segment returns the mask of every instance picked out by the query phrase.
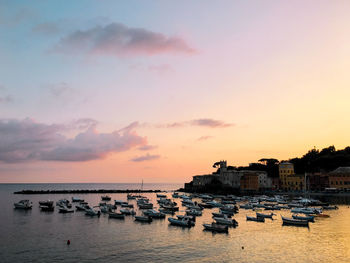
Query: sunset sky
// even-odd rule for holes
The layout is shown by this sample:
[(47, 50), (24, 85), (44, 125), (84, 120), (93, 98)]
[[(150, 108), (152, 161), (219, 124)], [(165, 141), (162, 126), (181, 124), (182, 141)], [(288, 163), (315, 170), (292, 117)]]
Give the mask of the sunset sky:
[(230, 165), (247, 165), (265, 156), (281, 160), (300, 156), (313, 147), (321, 148), (333, 145), (338, 149), (350, 146), (350, 1), (249, 1), (207, 1), (203, 0), (191, 1), (4, 1), (0, 0), (0, 182), (142, 182), (189, 182), (193, 175), (213, 172), (212, 164), (221, 159), (227, 160)]

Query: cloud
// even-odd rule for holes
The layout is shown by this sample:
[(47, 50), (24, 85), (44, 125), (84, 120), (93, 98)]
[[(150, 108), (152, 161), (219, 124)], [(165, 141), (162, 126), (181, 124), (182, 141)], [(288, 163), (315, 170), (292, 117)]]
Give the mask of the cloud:
[(157, 148), (159, 148), (155, 145), (146, 145), (139, 147), (138, 150), (145, 151), (153, 150)]
[(203, 141), (213, 138), (213, 136), (202, 136), (198, 138), (197, 141)]
[(156, 127), (163, 128), (176, 128), (190, 126), (210, 127), (211, 128), (227, 128), (235, 125), (232, 123), (227, 123), (223, 121), (219, 120), (212, 119), (208, 118), (202, 118), (200, 119), (196, 119), (188, 121), (179, 122), (175, 122), (166, 124), (156, 125)]
[(161, 158), (160, 157), (160, 155), (152, 155), (148, 153), (146, 155), (137, 157), (131, 159), (130, 161), (137, 162), (149, 161), (157, 159)]
[(35, 33), (46, 35), (54, 35), (60, 32), (60, 28), (54, 23), (50, 22), (46, 22), (38, 24), (32, 28), (32, 31)]
[[(81, 123), (85, 123), (82, 127), (87, 127), (87, 129), (79, 133), (72, 138), (67, 138), (64, 133), (70, 126), (58, 124), (47, 124), (35, 122), (34, 120), (28, 118), (23, 120), (13, 120), (4, 119), (0, 120), (0, 161), (10, 163), (14, 163), (26, 161), (44, 160), (49, 161), (80, 162), (101, 159), (112, 153), (126, 151), (132, 148), (147, 145), (147, 141), (145, 137), (139, 136), (130, 126), (119, 131), (114, 131), (110, 133), (99, 133), (96, 129), (95, 125), (91, 125), (92, 122), (87, 119), (78, 121), (78, 127)], [(86, 123), (91, 123), (87, 126)]]
[(190, 121), (191, 125), (198, 126), (202, 126), (214, 128), (223, 128), (232, 126), (233, 124), (223, 122), (223, 121), (206, 118), (202, 118), (204, 119), (197, 119)]
[(179, 53), (190, 54), (196, 51), (188, 45), (185, 40), (179, 37), (169, 37), (163, 34), (150, 31), (143, 28), (132, 28), (120, 23), (111, 23), (104, 26), (99, 26), (86, 30), (78, 30), (62, 38), (54, 49), (54, 51), (63, 53), (74, 54), (78, 52), (82, 52), (93, 55), (111, 55), (120, 57), (140, 55), (149, 56), (167, 53)]

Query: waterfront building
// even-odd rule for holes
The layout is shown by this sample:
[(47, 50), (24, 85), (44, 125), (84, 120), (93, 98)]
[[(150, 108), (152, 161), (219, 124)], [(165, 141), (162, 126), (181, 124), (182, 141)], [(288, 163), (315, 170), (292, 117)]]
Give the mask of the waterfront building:
[(308, 173), (306, 176), (306, 181), (307, 179), (306, 186), (306, 190), (315, 191), (322, 191), (330, 187), (329, 182), (329, 176), (328, 174), (318, 173)]
[(292, 163), (288, 162), (283, 162), (279, 164), (279, 176), (281, 185), (281, 189), (285, 190), (289, 190), (287, 189), (290, 188), (290, 182), (291, 184), (293, 180), (288, 180), (287, 182), (287, 177), (295, 175), (294, 170), (294, 166)]
[(329, 173), (329, 187), (334, 188), (341, 190), (345, 190), (350, 189), (350, 167), (340, 167), (335, 170)]
[(192, 186), (195, 190), (209, 184), (214, 180), (216, 180), (226, 186), (237, 189), (257, 190), (262, 189), (272, 189), (272, 179), (268, 177), (265, 171), (239, 170), (232, 169), (228, 169), (226, 161), (221, 161), (213, 165), (214, 167), (219, 166), (218, 171), (215, 173), (203, 175), (199, 175), (193, 176)]

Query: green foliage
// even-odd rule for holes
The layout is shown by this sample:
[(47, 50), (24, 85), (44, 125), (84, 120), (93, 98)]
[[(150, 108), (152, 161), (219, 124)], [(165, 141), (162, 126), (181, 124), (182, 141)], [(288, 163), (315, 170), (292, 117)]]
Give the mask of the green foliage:
[(295, 173), (300, 174), (307, 172), (323, 172), (321, 171), (327, 172), (331, 171), (343, 166), (350, 166), (350, 147), (346, 147), (345, 149), (341, 150), (336, 150), (334, 146), (330, 146), (325, 148), (320, 151), (316, 149), (309, 150), (303, 157), (290, 159), (289, 162), (293, 163), (294, 167)]

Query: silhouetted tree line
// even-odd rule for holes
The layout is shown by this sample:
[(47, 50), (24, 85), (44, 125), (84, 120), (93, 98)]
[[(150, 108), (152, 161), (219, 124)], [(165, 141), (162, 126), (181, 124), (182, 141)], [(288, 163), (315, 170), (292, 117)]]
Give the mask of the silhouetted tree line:
[[(306, 172), (329, 172), (338, 168), (339, 167), (350, 166), (350, 148), (349, 146), (341, 150), (336, 150), (334, 146), (330, 146), (321, 150), (321, 151), (315, 148), (310, 150), (304, 155), (300, 158), (296, 157), (287, 161), (294, 164), (294, 169), (296, 174), (303, 174)], [(229, 170), (250, 170), (263, 171), (267, 172), (270, 177), (279, 177), (278, 167), (279, 161), (273, 158), (262, 158), (256, 163), (252, 163), (248, 166), (239, 166), (241, 167), (229, 166), (226, 168)], [(215, 173), (220, 173), (220, 168), (218, 168)]]

